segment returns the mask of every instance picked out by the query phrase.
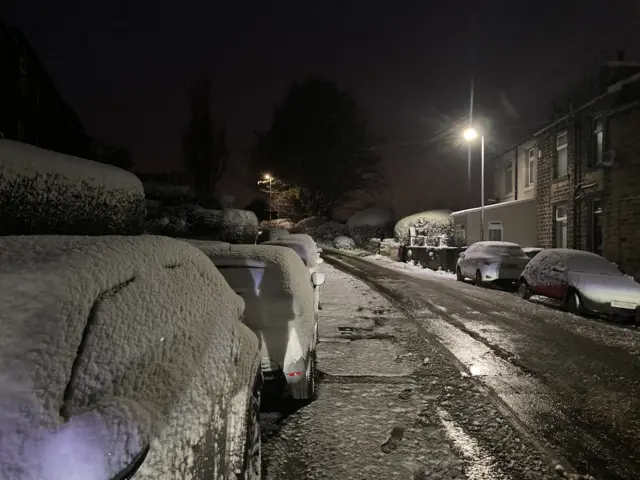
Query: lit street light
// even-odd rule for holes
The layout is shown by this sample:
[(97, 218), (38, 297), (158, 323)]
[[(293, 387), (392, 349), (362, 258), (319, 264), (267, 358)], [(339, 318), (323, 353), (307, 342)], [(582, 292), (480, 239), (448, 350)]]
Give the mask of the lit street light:
[(269, 220), (273, 219), (272, 218), (272, 183), (274, 179), (269, 173), (265, 174), (264, 174), (263, 178), (264, 180), (258, 182), (259, 185), (264, 183), (268, 183), (269, 206)]
[[(484, 241), (484, 200), (485, 196), (484, 192), (485, 182), (484, 177), (485, 173), (484, 146), (484, 135), (480, 135), (481, 141), (481, 240)], [(465, 140), (469, 142), (475, 140), (478, 136), (477, 131), (473, 128), (469, 128), (465, 130), (463, 135)]]

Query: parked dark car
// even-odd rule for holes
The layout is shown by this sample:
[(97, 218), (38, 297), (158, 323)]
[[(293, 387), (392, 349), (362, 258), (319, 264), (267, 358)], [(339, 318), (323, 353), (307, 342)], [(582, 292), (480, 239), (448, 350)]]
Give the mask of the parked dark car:
[(519, 282), (519, 294), (527, 300), (532, 295), (539, 295), (562, 300), (569, 311), (576, 313), (593, 313), (631, 318), (638, 318), (640, 303), (640, 285), (632, 278), (626, 275), (613, 263), (594, 253), (569, 249), (546, 249), (534, 257), (524, 270)]

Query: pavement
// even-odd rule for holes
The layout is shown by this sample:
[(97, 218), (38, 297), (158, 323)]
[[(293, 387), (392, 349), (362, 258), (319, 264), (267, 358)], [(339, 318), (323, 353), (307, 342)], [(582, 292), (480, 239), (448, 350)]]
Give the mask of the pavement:
[[(326, 263), (322, 267), (328, 278), (321, 291), (322, 308), (319, 319), (318, 365), (321, 372), (318, 399), (297, 411), (282, 403), (276, 411), (261, 413), (263, 435), (263, 478), (276, 480), (365, 479), (400, 479), (404, 480), (449, 479), (494, 480), (556, 479), (574, 472), (568, 462), (537, 440), (501, 401), (422, 325), (425, 317), (415, 317), (408, 311), (421, 306), (406, 296), (400, 305), (361, 280)], [(405, 276), (390, 280), (399, 291), (410, 278)], [(349, 258), (341, 260), (340, 268), (349, 268)], [(394, 272), (384, 269), (380, 278)], [(337, 263), (336, 257), (324, 255), (330, 261)], [(382, 267), (366, 262), (374, 270)]]
[(384, 262), (325, 251), (323, 256), (327, 261), (362, 279), (389, 298), (450, 352), (475, 381), (484, 386), (492, 397), (511, 411), (523, 428), (544, 447), (579, 471), (603, 479), (640, 479), (640, 331), (637, 327), (573, 315), (563, 311), (557, 303), (539, 298), (529, 301), (521, 299), (514, 293), (457, 282), (444, 275), (427, 274)]

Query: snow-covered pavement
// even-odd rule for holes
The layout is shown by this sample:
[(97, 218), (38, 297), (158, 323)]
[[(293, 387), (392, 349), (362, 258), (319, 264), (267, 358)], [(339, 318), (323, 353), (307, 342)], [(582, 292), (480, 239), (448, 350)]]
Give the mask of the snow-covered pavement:
[(387, 299), (363, 282), (326, 264), (322, 264), (328, 280), (321, 290), (322, 307), (319, 322), (318, 366), (322, 373), (318, 400), (295, 412), (262, 413), (264, 478), (277, 480), (334, 479), (404, 479), (413, 480), (465, 478), (472, 480), (512, 479), (516, 480), (558, 478), (554, 470), (558, 460), (512, 423), (508, 412), (495, 403), (478, 382), (469, 376), (441, 345), (413, 319), (407, 317)]
[(468, 283), (445, 280), (432, 275), (416, 276), (407, 271), (383, 266), (379, 261), (326, 252), (325, 258), (384, 292), (414, 318), (428, 334), (434, 337), (451, 352), (457, 361), (500, 402), (510, 409), (526, 428), (560, 457), (567, 458), (579, 471), (589, 473), (600, 479), (640, 479), (640, 329), (573, 315), (558, 309), (555, 303), (535, 298), (532, 302), (521, 299), (515, 293), (476, 286)]

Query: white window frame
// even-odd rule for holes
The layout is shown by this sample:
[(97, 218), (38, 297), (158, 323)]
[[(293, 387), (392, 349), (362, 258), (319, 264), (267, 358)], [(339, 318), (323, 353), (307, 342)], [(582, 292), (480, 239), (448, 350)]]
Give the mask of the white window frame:
[(509, 195), (514, 192), (514, 164), (513, 160), (507, 160), (505, 163), (505, 194)]
[[(490, 241), (503, 241), (504, 236), (503, 227), (503, 222), (501, 221), (491, 221), (488, 225), (487, 233), (489, 242)], [(499, 239), (492, 239), (491, 234), (492, 231), (498, 231), (500, 232), (499, 237)]]
[(602, 165), (604, 158), (604, 121), (602, 117), (599, 117), (593, 120), (593, 139), (595, 154), (595, 160), (594, 165), (598, 166)]
[[(568, 175), (568, 131), (564, 130), (556, 135), (556, 153), (554, 165), (554, 178), (559, 178), (564, 177)], [(564, 163), (564, 168), (562, 173), (560, 170), (560, 157), (561, 155), (565, 158)], [(564, 137), (564, 141), (560, 140)]]
[[(568, 206), (564, 204), (554, 206), (554, 242), (555, 248), (568, 248)], [(564, 232), (563, 241), (559, 243), (558, 227), (561, 223)]]
[(527, 170), (527, 186), (534, 185), (535, 181), (535, 173), (536, 151), (535, 147), (528, 149)]

